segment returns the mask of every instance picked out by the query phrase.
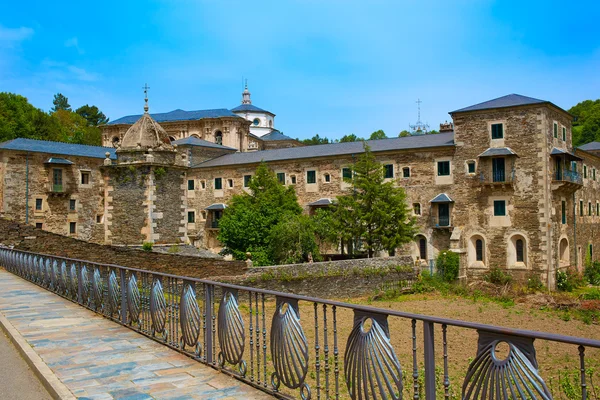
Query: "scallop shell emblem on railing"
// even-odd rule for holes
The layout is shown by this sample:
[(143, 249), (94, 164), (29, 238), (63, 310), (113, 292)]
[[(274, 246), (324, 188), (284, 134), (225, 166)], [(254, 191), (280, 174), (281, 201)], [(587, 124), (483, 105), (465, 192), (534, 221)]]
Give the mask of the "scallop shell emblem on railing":
[(90, 300), (89, 296), (90, 292), (90, 287), (89, 272), (86, 265), (82, 265), (80, 273), (81, 274), (82, 296), (82, 300), (85, 305), (86, 302), (89, 306)]
[(98, 308), (102, 306), (104, 294), (104, 283), (102, 277), (98, 268), (94, 268), (92, 279), (92, 285), (94, 300), (95, 307)]
[(112, 316), (113, 313), (118, 313), (119, 307), (120, 293), (120, 289), (119, 284), (117, 280), (116, 274), (114, 270), (110, 270), (108, 278), (108, 284), (109, 306), (109, 312)]
[[(244, 321), (239, 308), (237, 290), (229, 289), (224, 288), (219, 308), (217, 321), (218, 325), (218, 337), (221, 350), (219, 354), (219, 363), (222, 368), (225, 364), (225, 362), (236, 365), (242, 362), (243, 352), (244, 354), (245, 338)], [(244, 375), (245, 366), (240, 365), (240, 372)]]
[(51, 279), (52, 273), (51, 271), (52, 267), (51, 265), (52, 261), (49, 257), (45, 259), (44, 268), (44, 285), (48, 288), (50, 288), (51, 284)]
[(163, 334), (163, 337), (166, 341), (166, 335), (167, 333), (165, 328), (166, 318), (166, 301), (164, 295), (161, 279), (155, 278), (151, 289), (150, 298), (150, 311), (152, 323), (152, 335), (159, 334)]
[[(402, 373), (401, 366), (390, 340), (390, 336), (387, 315), (361, 312), (354, 310), (354, 324), (346, 345), (344, 369), (348, 391), (351, 399), (392, 399), (397, 400), (402, 398)], [(370, 328), (364, 326), (370, 321)]]
[(271, 375), (271, 384), (276, 391), (282, 382), (287, 387), (291, 389), (301, 388), (301, 393), (303, 398), (310, 398), (310, 387), (305, 383), (305, 379), (308, 368), (308, 343), (301, 325), (297, 300), (278, 296), (276, 299), (276, 308), (272, 320), (270, 339), (270, 348), (275, 372)]
[(76, 265), (72, 262), (70, 269), (70, 288), (71, 296), (75, 299), (77, 299), (78, 289), (78, 284), (77, 269)]
[(67, 293), (69, 285), (69, 278), (67, 272), (67, 268), (66, 263), (64, 260), (61, 264), (60, 269), (60, 275), (61, 273), (60, 280), (60, 287), (63, 293)]
[[(479, 337), (477, 355), (469, 367), (462, 387), (462, 399), (466, 400), (473, 399), (534, 399), (549, 400), (553, 397), (539, 373), (535, 349), (533, 344), (534, 338), (528, 338), (496, 334), (478, 330)], [(500, 344), (505, 344), (509, 351), (504, 358), (497, 352)]]
[(51, 268), (51, 289), (53, 290), (57, 290), (59, 285), (58, 278), (59, 273), (58, 270), (58, 263), (55, 259), (52, 263)]
[(135, 323), (139, 323), (140, 309), (140, 300), (141, 298), (137, 280), (135, 273), (131, 273), (127, 286), (127, 302), (129, 314), (130, 322), (131, 324)]
[(180, 302), (180, 323), (182, 335), (180, 341), (181, 348), (185, 350), (185, 346), (194, 347), (197, 355), (199, 355), (200, 346), (198, 340), (201, 324), (201, 313), (196, 298), (194, 284), (190, 282), (185, 282), (183, 286)]

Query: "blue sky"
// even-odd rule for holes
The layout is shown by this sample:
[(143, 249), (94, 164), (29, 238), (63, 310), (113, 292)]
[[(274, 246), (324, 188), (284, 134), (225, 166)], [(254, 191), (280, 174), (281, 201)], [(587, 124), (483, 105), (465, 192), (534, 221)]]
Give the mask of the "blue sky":
[(351, 132), (364, 137), (380, 128), (392, 137), (416, 121), (416, 98), (422, 99), (422, 119), (433, 128), (450, 117), (446, 112), (513, 92), (550, 101), (566, 109), (582, 100), (600, 98), (600, 4), (596, 1), (381, 1), (377, 0), (171, 1), (36, 2), (11, 2), (3, 4), (0, 19), (0, 90), (23, 94), (36, 106), (48, 111), (54, 92), (64, 93), (74, 108), (86, 103), (96, 105), (112, 119), (143, 111), (143, 83), (149, 83), (151, 112), (164, 112), (179, 108), (187, 110), (236, 107), (241, 101), (242, 77), (248, 78), (253, 104), (277, 114), (275, 126), (290, 136), (304, 138), (318, 134), (336, 139)]

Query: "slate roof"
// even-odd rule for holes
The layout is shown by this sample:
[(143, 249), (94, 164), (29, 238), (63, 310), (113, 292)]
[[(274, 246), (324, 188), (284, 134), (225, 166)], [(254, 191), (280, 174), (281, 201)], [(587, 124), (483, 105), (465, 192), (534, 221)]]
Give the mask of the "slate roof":
[[(331, 156), (359, 154), (363, 153), (363, 142), (348, 142), (319, 145), (248, 152), (242, 152), (225, 155), (203, 162), (191, 168), (205, 168), (235, 165), (260, 163), (261, 161), (270, 162), (284, 160)], [(429, 135), (424, 135), (366, 141), (373, 152), (417, 149), (439, 147), (454, 147), (454, 132)]]
[(261, 137), (259, 138), (265, 141), (277, 141), (292, 140), (296, 140), (292, 138), (283, 134), (279, 131), (277, 130), (273, 130), (272, 132), (268, 134)]
[(71, 165), (74, 163), (69, 160), (63, 158), (51, 157), (44, 163), (47, 164), (56, 164), (67, 165)]
[(504, 156), (518, 156), (513, 150), (507, 147), (504, 147), (500, 148), (489, 148), (477, 157), (485, 157)]
[(193, 146), (197, 146), (211, 148), (215, 148), (227, 150), (237, 151), (236, 149), (201, 139), (194, 136), (192, 136), (185, 138), (176, 140), (171, 143), (178, 146), (186, 146), (184, 145)]
[(592, 142), (585, 144), (578, 147), (576, 148), (586, 151), (591, 151), (600, 150), (600, 142)]
[(22, 138), (18, 138), (0, 144), (0, 149), (35, 152), (36, 153), (43, 153), (72, 156), (78, 156), (94, 158), (105, 158), (105, 153), (109, 151), (111, 159), (116, 159), (116, 149), (108, 147), (84, 145), (58, 142), (46, 141)]
[[(157, 122), (181, 121), (192, 120), (197, 120), (205, 118), (234, 117), (242, 118), (227, 109), (212, 109), (206, 110), (186, 111), (179, 109), (178, 109), (164, 113), (154, 113), (149, 115)], [(122, 117), (108, 123), (108, 125), (125, 124), (133, 124), (142, 117), (142, 113), (137, 115), (131, 115)]]
[(328, 206), (334, 203), (332, 201), (330, 198), (322, 198), (314, 202), (308, 204), (308, 206), (318, 207), (319, 206)]
[(566, 155), (573, 159), (580, 160), (582, 160), (582, 158), (568, 151), (556, 148), (553, 148), (551, 151), (551, 156), (562, 155)]
[(462, 112), (475, 111), (489, 109), (509, 107), (526, 105), (535, 104), (550, 103), (549, 101), (533, 98), (516, 94), (510, 94), (505, 96), (504, 96), (467, 107), (450, 112), (450, 114)]
[(226, 204), (222, 203), (214, 203), (212, 204), (206, 208), (204, 209), (207, 210), (224, 210), (227, 206)]
[(453, 203), (454, 201), (445, 193), (439, 193), (435, 198), (430, 201), (432, 203)]
[(233, 112), (250, 112), (267, 113), (272, 115), (275, 116), (272, 112), (262, 109), (251, 104), (242, 104), (230, 110)]

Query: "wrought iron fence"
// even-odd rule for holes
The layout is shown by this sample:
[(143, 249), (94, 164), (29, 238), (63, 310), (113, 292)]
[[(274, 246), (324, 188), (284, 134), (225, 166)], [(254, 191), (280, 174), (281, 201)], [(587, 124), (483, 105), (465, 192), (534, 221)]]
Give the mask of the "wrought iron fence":
[(583, 180), (581, 175), (575, 171), (565, 170), (561, 170), (556, 172), (556, 177), (554, 178), (558, 181), (565, 181), (574, 183), (582, 185), (583, 184)]
[[(599, 357), (600, 341), (532, 331), (519, 330), (302, 296), (86, 261), (0, 248), (0, 264), (9, 271), (44, 288), (94, 311), (208, 365), (280, 398), (354, 399), (451, 398), (478, 399), (552, 399), (552, 393), (538, 365), (534, 340), (543, 340), (555, 346), (566, 346), (578, 357), (579, 389), (582, 399), (588, 399), (586, 376), (586, 356)], [(474, 359), (468, 360), (466, 354), (449, 354), (449, 337), (464, 343), (467, 334), (477, 335), (477, 346), (473, 345)], [(466, 364), (456, 378), (449, 371), (462, 363)], [(507, 352), (500, 354), (503, 345)]]

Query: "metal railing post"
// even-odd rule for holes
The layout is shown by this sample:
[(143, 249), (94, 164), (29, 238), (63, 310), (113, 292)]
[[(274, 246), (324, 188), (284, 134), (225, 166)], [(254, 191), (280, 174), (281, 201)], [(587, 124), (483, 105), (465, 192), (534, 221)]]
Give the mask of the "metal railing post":
[(425, 399), (428, 400), (436, 400), (436, 381), (434, 340), (434, 322), (423, 321), (424, 345), (424, 357)]
[(206, 318), (205, 316), (205, 321), (207, 328), (205, 332), (205, 347), (206, 351), (205, 354), (206, 364), (213, 364), (213, 353), (212, 351), (214, 338), (213, 335), (212, 327), (213, 311), (212, 307), (214, 299), (214, 285), (210, 284), (205, 284), (204, 286), (205, 298), (204, 303)]
[(78, 286), (77, 290), (78, 292), (77, 296), (77, 300), (79, 304), (84, 305), (83, 292), (83, 283), (82, 264), (77, 262), (76, 266), (77, 280)]
[(121, 268), (119, 270), (120, 274), (121, 286), (120, 284), (121, 290), (121, 311), (120, 315), (121, 319), (121, 323), (127, 324), (127, 290), (126, 273), (125, 269)]

